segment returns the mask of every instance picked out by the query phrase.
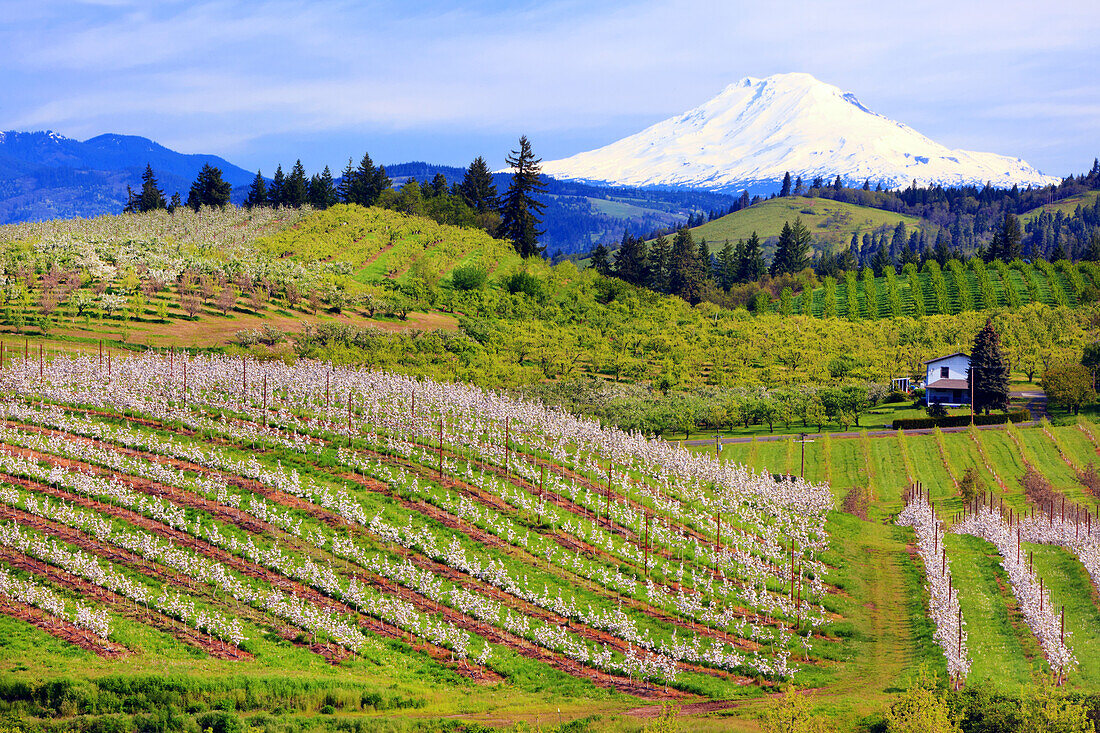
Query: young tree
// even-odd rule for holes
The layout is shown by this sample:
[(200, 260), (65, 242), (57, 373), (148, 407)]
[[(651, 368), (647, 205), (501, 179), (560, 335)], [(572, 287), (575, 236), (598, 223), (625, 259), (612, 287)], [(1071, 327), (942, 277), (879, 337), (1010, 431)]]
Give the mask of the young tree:
[(244, 205), (248, 208), (267, 205), (268, 201), (268, 193), (266, 183), (263, 177), (262, 172), (258, 170), (255, 178), (250, 186)]
[(222, 179), (222, 174), (219, 168), (204, 164), (197, 177), (195, 182), (191, 185), (186, 205), (196, 211), (203, 206), (207, 206), (223, 208), (229, 204), (231, 185)]
[(521, 136), (519, 149), (512, 151), (506, 161), (513, 170), (512, 180), (504, 198), (501, 214), (501, 234), (512, 242), (518, 253), (525, 258), (542, 254), (544, 247), (539, 246), (538, 239), (544, 232), (538, 228), (544, 205), (534, 197), (546, 188), (540, 177), (540, 160), (535, 157), (526, 136)]
[(286, 204), (286, 176), (283, 171), (279, 164), (268, 189), (268, 200), (271, 206), (277, 208)]
[(138, 211), (145, 212), (167, 208), (167, 203), (163, 192), (159, 187), (151, 165), (147, 164), (146, 168), (142, 176), (142, 187), (141, 192), (138, 198)]
[(336, 192), (339, 200), (344, 203), (354, 203), (351, 199), (353, 186), (354, 186), (356, 174), (354, 164), (350, 157), (336, 188)]
[(973, 396), (973, 406), (976, 411), (984, 410), (988, 414), (990, 409), (1007, 409), (1009, 396), (1009, 371), (1000, 346), (1000, 337), (989, 319), (986, 324), (976, 336), (973, 344), (968, 379), (972, 380)]
[(1095, 401), (1096, 393), (1092, 384), (1092, 373), (1085, 367), (1074, 363), (1066, 366), (1049, 369), (1044, 373), (1041, 382), (1048, 400), (1052, 404), (1060, 405), (1077, 414), (1081, 406)]

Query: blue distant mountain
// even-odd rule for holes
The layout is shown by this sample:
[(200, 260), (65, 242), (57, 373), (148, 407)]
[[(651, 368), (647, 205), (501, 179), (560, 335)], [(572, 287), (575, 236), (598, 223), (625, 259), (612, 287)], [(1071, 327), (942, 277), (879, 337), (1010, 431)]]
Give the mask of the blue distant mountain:
[(241, 196), (254, 175), (217, 156), (179, 153), (143, 137), (113, 134), (105, 134), (81, 142), (52, 132), (10, 132), (0, 132), (0, 223), (7, 223), (79, 216), (87, 217), (120, 212), (126, 201), (127, 185), (138, 188), (144, 167), (150, 163), (167, 198), (177, 191), (185, 199), (190, 185), (203, 165), (208, 163), (221, 169), (223, 176), (235, 189), (235, 199)]

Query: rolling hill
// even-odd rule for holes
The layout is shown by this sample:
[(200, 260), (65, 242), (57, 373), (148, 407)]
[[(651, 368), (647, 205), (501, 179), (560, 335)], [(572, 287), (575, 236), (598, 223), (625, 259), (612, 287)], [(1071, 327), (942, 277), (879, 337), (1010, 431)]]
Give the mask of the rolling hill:
[(785, 222), (792, 222), (799, 217), (814, 236), (816, 249), (823, 252), (848, 245), (853, 233), (864, 234), (887, 228), (892, 230), (899, 222), (904, 223), (909, 231), (922, 229), (925, 225), (920, 219), (883, 210), (816, 197), (791, 196), (770, 199), (706, 223), (691, 230), (696, 239), (705, 238), (713, 249), (727, 239), (732, 242), (747, 238), (755, 231), (769, 247), (772, 243), (767, 241), (778, 236)]

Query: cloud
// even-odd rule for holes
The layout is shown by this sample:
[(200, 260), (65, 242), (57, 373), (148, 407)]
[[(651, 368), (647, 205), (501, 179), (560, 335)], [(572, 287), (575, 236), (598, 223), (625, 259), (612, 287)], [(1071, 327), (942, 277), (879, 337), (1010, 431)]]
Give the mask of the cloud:
[[(852, 91), (872, 109), (905, 122), (952, 146), (965, 137), (959, 123), (990, 126), (1015, 142), (1027, 123), (1033, 129), (1046, 104), (1063, 120), (1095, 110), (1098, 91), (1090, 85), (1100, 16), (1090, 4), (1071, 2), (1036, 8), (1033, 4), (932, 2), (905, 6), (864, 0), (834, 4), (800, 1), (785, 4), (782, 13), (768, 3), (691, 0), (584, 3), (577, 1), (459, 3), (232, 1), (142, 3), (113, 0), (75, 4), (49, 0), (13, 8), (15, 22), (0, 30), (0, 61), (13, 78), (0, 105), (0, 126), (111, 130), (150, 127), (144, 134), (188, 142), (216, 153), (229, 141), (246, 148), (250, 139), (364, 130), (414, 134), (537, 131), (594, 147), (700, 103), (740, 77), (801, 69)], [(1066, 140), (1063, 159), (1081, 155), (1076, 138)]]

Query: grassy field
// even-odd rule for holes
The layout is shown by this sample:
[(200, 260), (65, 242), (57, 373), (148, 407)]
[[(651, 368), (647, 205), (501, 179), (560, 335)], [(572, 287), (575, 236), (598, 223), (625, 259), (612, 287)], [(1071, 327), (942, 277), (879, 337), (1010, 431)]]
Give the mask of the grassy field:
[(1090, 191), (1083, 194), (1063, 199), (1053, 204), (1041, 206), (1021, 214), (1020, 218), (1022, 225), (1036, 218), (1043, 212), (1054, 214), (1060, 211), (1067, 215), (1074, 213), (1078, 206), (1087, 207), (1095, 205), (1096, 200), (1100, 195), (1100, 191)]
[(747, 239), (755, 231), (763, 241), (779, 235), (785, 222), (793, 223), (799, 217), (819, 243), (832, 247), (847, 246), (853, 233), (872, 233), (885, 226), (892, 230), (902, 221), (909, 231), (922, 229), (922, 223), (919, 219), (882, 210), (828, 199), (794, 196), (769, 200), (709, 222), (691, 230), (696, 239), (705, 238), (713, 251), (719, 250), (726, 239), (735, 244), (738, 239)]

